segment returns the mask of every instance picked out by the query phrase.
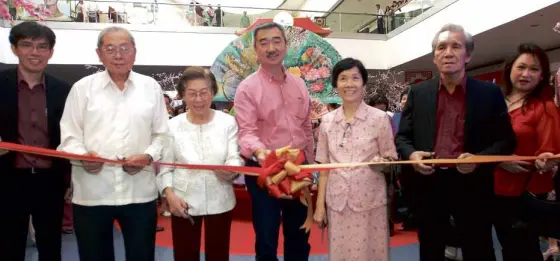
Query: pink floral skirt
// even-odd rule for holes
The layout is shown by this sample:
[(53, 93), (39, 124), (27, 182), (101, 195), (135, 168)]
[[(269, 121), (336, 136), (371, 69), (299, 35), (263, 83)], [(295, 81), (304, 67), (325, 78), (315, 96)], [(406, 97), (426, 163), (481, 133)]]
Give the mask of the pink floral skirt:
[(352, 210), (347, 206), (341, 211), (336, 211), (327, 207), (329, 246), (329, 261), (389, 261), (389, 234), (387, 220), (387, 206), (383, 206), (370, 210), (357, 212)]

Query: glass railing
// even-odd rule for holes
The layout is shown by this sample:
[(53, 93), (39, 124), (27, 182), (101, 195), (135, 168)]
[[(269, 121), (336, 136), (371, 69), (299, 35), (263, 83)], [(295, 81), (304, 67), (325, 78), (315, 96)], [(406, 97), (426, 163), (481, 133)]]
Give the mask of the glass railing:
[(390, 6), (386, 6), (381, 8), (384, 15), (375, 17), (361, 24), (358, 29), (358, 33), (388, 33), (396, 29), (422, 14), (434, 6), (438, 2), (442, 0), (403, 0), (401, 1), (396, 1), (396, 3)]
[[(60, 0), (54, 5), (46, 6), (40, 5), (34, 10), (38, 12), (47, 8), (51, 16), (42, 18), (46, 21), (90, 23), (107, 23), (165, 25), (192, 27), (193, 26), (241, 28), (247, 27), (260, 18), (273, 19), (279, 12), (287, 12), (294, 17), (308, 17), (319, 26), (337, 32), (356, 32), (360, 25), (375, 18), (377, 14), (369, 13), (357, 13), (325, 12), (310, 10), (303, 10), (276, 8), (265, 8), (230, 6), (214, 6), (198, 4), (186, 4), (171, 0), (110, 1), (102, 0), (90, 1)], [(22, 8), (10, 8), (10, 13), (14, 20), (38, 20)]]
[[(197, 4), (187, 4), (171, 0), (109, 1), (103, 0), (87, 1), (67, 0), (63, 1), (55, 0), (57, 4), (49, 5), (38, 5), (34, 11), (48, 10), (49, 17), (43, 17), (46, 21), (92, 23), (109, 23), (157, 25), (179, 27), (218, 27), (241, 28), (249, 27), (252, 23), (261, 18), (273, 19), (279, 12), (287, 12), (294, 17), (308, 17), (319, 26), (336, 32), (386, 34), (432, 7), (437, 0), (406, 0), (398, 1), (399, 5), (385, 8), (387, 15), (368, 13), (323, 12), (310, 10), (229, 6), (216, 6)], [(14, 20), (38, 20), (22, 8), (10, 8), (10, 13)], [(195, 1), (185, 1), (191, 3)]]

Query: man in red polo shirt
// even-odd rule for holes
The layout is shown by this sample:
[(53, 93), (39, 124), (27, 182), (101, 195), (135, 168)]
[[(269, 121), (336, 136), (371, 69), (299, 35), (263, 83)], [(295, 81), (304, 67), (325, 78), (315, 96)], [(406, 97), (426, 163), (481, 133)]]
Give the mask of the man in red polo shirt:
[[(473, 79), (466, 75), (465, 66), (471, 60), (474, 44), (472, 37), (459, 25), (447, 24), (437, 33), (432, 43), (433, 59), (440, 73), (438, 77), (411, 87), (402, 115), (396, 139), (397, 148), (403, 159), (418, 160), (428, 158), (467, 158), (473, 155), (511, 155), (516, 147), (515, 137), (501, 90), (494, 84)], [(408, 172), (415, 181), (411, 183), (418, 198), (417, 204), (421, 261), (443, 261), (448, 223), (452, 215), (462, 244), (463, 261), (495, 261), (492, 237), (492, 225), (490, 211), (493, 194), (493, 171), (497, 164), (465, 164), (429, 166), (424, 164), (415, 164), (413, 172)]]

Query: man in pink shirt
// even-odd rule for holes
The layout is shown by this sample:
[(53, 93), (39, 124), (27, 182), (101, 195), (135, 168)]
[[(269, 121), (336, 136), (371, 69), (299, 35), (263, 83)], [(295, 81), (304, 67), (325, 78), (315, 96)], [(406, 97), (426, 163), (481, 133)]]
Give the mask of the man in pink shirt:
[[(259, 166), (266, 157), (272, 151), (285, 146), (302, 149), (308, 162), (314, 162), (314, 144), (310, 117), (311, 103), (307, 88), (303, 80), (286, 72), (282, 64), (287, 50), (287, 43), (284, 30), (279, 24), (269, 23), (257, 27), (254, 31), (254, 47), (259, 61), (261, 65), (257, 72), (253, 73), (241, 82), (237, 90), (234, 103), (235, 117), (239, 126), (238, 141), (241, 153), (246, 160), (248, 166)], [(310, 248), (308, 241), (309, 234), (300, 228), (306, 219), (306, 207), (298, 200), (277, 199), (270, 196), (266, 190), (259, 187), (256, 183), (256, 177), (245, 176), (245, 182), (252, 201), (252, 215), (256, 238), (255, 252), (257, 261), (277, 261), (277, 252), (280, 221), (283, 225), (284, 245), (284, 260), (297, 261), (308, 260)]]

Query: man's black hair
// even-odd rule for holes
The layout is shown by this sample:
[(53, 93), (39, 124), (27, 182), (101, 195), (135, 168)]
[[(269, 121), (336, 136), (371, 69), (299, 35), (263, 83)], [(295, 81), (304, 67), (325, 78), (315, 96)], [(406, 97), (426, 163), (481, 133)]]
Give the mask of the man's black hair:
[(281, 33), (285, 43), (287, 43), (287, 40), (285, 30), (281, 25), (277, 23), (272, 22), (270, 23), (265, 23), (258, 26), (254, 29), (253, 34), (254, 41), (253, 46), (255, 48), (257, 44), (257, 35), (260, 30), (266, 30), (275, 28), (279, 29)]
[(30, 21), (26, 21), (18, 24), (11, 28), (9, 36), (9, 40), (11, 45), (16, 46), (20, 40), (27, 39), (29, 38), (33, 40), (43, 39), (47, 41), (49, 45), (50, 49), (54, 48), (56, 41), (56, 37), (54, 32), (48, 27), (39, 23)]

